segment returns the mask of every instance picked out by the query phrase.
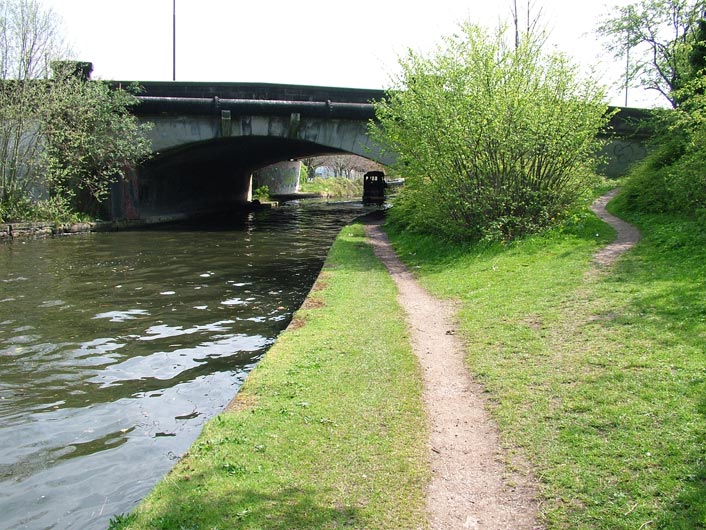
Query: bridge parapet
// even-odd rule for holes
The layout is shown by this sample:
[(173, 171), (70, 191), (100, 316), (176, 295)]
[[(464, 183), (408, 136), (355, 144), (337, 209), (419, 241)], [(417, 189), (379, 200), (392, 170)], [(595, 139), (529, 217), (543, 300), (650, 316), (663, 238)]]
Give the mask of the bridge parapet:
[[(385, 90), (297, 85), (291, 85), (260, 83), (225, 83), (181, 82), (166, 81), (162, 82), (149, 81), (137, 83), (142, 87), (142, 95), (154, 97), (242, 99), (285, 101), (324, 101), (354, 103), (369, 103), (373, 101), (382, 99), (385, 95)], [(133, 81), (114, 81), (115, 86), (133, 84)]]
[(215, 96), (211, 98), (146, 96), (139, 96), (140, 104), (134, 110), (134, 114), (143, 116), (172, 114), (170, 115), (204, 115), (219, 114), (223, 111), (229, 111), (235, 114), (246, 115), (262, 115), (266, 116), (290, 114), (294, 113), (310, 117), (362, 120), (369, 120), (375, 117), (374, 105), (367, 103), (320, 101), (276, 100), (264, 99), (223, 99)]

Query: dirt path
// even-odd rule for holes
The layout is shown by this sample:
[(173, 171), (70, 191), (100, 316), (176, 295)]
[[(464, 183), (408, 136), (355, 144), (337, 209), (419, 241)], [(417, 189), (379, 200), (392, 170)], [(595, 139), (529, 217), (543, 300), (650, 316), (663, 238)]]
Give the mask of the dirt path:
[[(427, 493), (427, 510), (431, 529), (436, 530), (476, 529), (489, 530), (536, 530), (542, 527), (536, 522), (537, 506), (533, 484), (528, 476), (510, 472), (505, 463), (505, 457), (499, 443), (497, 428), (488, 413), (482, 387), (472, 380), (464, 363), (465, 349), (454, 333), (455, 312), (451, 304), (436, 299), (423, 290), (394, 252), (378, 221), (366, 226), (366, 233), (378, 256), (388, 269), (398, 288), (400, 305), (406, 310), (414, 351), (420, 361), (424, 377), (424, 398), (431, 429), (429, 452), (432, 472), (432, 480)], [(639, 240), (640, 235), (636, 228), (608, 213), (604, 207), (619, 191), (614, 190), (595, 201), (591, 208), (599, 217), (613, 226), (617, 232), (617, 239), (594, 256), (596, 266), (591, 274), (610, 264)]]
[(607, 203), (618, 194), (619, 189), (615, 189), (596, 200), (590, 207), (598, 217), (612, 226), (616, 230), (617, 234), (616, 240), (612, 243), (601, 249), (594, 257), (595, 263), (600, 266), (607, 266), (612, 264), (618, 257), (631, 248), (640, 240), (640, 232), (632, 225), (618, 218), (607, 212), (606, 207)]
[(499, 443), (497, 430), (487, 411), (482, 386), (472, 381), (464, 364), (465, 351), (461, 342), (454, 334), (454, 310), (452, 306), (433, 297), (423, 290), (396, 256), (379, 224), (366, 225), (366, 231), (377, 255), (386, 266), (398, 287), (400, 303), (407, 313), (413, 348), (420, 361), (424, 376), (424, 398), (431, 429), (429, 453), (433, 478), (427, 496), (427, 509), (431, 528), (435, 530), (477, 529), (490, 530), (520, 530), (541, 528), (535, 522), (536, 505), (532, 486), (526, 476), (512, 476), (512, 487), (505, 480), (509, 475)]

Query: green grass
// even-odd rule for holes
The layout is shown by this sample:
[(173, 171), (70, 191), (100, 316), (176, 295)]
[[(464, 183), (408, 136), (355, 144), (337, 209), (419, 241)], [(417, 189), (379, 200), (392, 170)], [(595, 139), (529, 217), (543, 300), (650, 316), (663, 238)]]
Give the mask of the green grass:
[(577, 214), (565, 228), (510, 244), (456, 247), (427, 238), (392, 231), (391, 236), (400, 256), (416, 271), (422, 283), (439, 296), (456, 299), (461, 303), (460, 322), (468, 349), (468, 368), (485, 384), (509, 454), (520, 453), (531, 461), (540, 485), (542, 519), (549, 529), (706, 529), (706, 293), (706, 222), (665, 216), (631, 217), (643, 233), (643, 241), (609, 272), (587, 277), (593, 252), (612, 238), (612, 230), (587, 213)]
[(211, 420), (189, 452), (133, 514), (115, 518), (114, 529), (313, 529), (346, 528), (373, 529), (426, 528), (423, 489), (428, 480), (427, 457), (427, 428), (424, 417), (419, 369), (408, 342), (403, 315), (397, 303), (394, 285), (364, 240), (362, 226), (345, 227), (333, 247), (322, 275), (323, 280), (305, 308), (296, 313), (296, 325), (283, 334), (248, 378), (238, 397), (236, 408)]
[[(510, 243), (458, 246), (406, 233), (389, 233), (400, 255), (416, 272), (422, 283), (439, 296), (459, 300), (460, 329), (467, 344), (469, 368), (484, 384), (511, 463), (518, 454), (529, 461), (539, 483), (541, 517), (548, 530), (695, 529), (706, 527), (706, 221), (660, 215), (628, 217), (643, 231), (643, 242), (603, 274), (591, 274), (593, 252), (612, 239), (615, 233), (586, 210), (576, 213), (558, 230)], [(331, 251), (322, 287), (296, 316), (301, 327), (283, 334), (242, 388), (237, 411), (224, 413), (209, 423), (191, 451), (132, 515), (116, 518), (114, 529), (425, 528), (423, 489), (429, 478), (420, 378), (409, 344), (393, 284), (364, 241), (361, 226), (346, 227)], [(619, 200), (610, 207), (626, 218)]]
[(354, 180), (348, 179), (344, 177), (326, 178), (316, 177), (310, 182), (303, 179), (300, 183), (300, 191), (304, 193), (317, 193), (326, 198), (333, 197), (341, 197), (345, 198), (356, 197), (362, 197), (363, 191), (363, 185), (362, 178)]

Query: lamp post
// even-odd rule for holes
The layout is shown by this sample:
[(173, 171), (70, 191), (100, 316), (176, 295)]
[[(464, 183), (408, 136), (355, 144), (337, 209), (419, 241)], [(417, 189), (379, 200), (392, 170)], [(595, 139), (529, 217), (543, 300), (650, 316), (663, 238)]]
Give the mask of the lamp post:
[(625, 107), (629, 106), (628, 105), (628, 95), (630, 71), (630, 48), (631, 42), (629, 29), (627, 33), (626, 54), (626, 61), (625, 84)]
[(176, 78), (176, 0), (173, 0), (173, 82)]

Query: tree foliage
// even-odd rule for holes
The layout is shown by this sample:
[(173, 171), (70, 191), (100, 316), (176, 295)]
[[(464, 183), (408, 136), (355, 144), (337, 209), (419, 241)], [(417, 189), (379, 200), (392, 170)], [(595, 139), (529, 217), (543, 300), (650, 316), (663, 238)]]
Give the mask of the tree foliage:
[(631, 169), (630, 178), (623, 189), (627, 208), (645, 212), (658, 213), (675, 213), (693, 215), (706, 211), (706, 70), (702, 70), (679, 90), (679, 98), (682, 102), (677, 108), (667, 111), (656, 111), (653, 120), (657, 127), (653, 140), (653, 148), (648, 157)]
[(51, 9), (47, 9), (35, 0), (0, 0), (0, 79), (8, 80), (40, 79), (50, 77), (50, 61), (66, 54), (67, 49), (61, 36), (58, 17)]
[(70, 202), (73, 210), (88, 211), (107, 197), (111, 183), (124, 173), (128, 166), (145, 157), (151, 150), (145, 135), (149, 126), (138, 124), (136, 118), (127, 111), (139, 101), (133, 93), (137, 88), (115, 90), (106, 83), (98, 81), (86, 81), (71, 75), (54, 80), (49, 91), (43, 130), (45, 137), (44, 158), (46, 162), (46, 175), (52, 196), (60, 195)]
[(634, 64), (630, 76), (641, 85), (658, 91), (672, 104), (673, 110), (654, 110), (652, 124), (654, 132), (652, 152), (632, 169), (624, 190), (626, 205), (635, 210), (657, 213), (695, 214), (706, 209), (706, 88), (706, 2), (702, 0), (649, 0), (618, 9), (617, 15), (604, 21), (599, 31), (609, 38), (611, 49), (618, 55), (625, 53), (629, 47), (641, 51), (640, 59)]
[(659, 92), (674, 107), (678, 105), (677, 92), (683, 85), (690, 72), (689, 55), (694, 43), (697, 41), (698, 23), (706, 9), (706, 2), (702, 0), (643, 0), (625, 6), (612, 8), (615, 14), (604, 19), (598, 29), (599, 35), (605, 37), (608, 49), (618, 58), (624, 58), (629, 52), (631, 60), (627, 73), (628, 83)]
[(307, 178), (312, 178), (316, 177), (316, 169), (321, 168), (329, 168), (335, 177), (353, 178), (356, 174), (359, 176), (363, 173), (374, 170), (382, 170), (382, 166), (378, 163), (360, 156), (351, 154), (337, 154), (335, 155), (328, 155), (306, 158), (302, 160), (307, 169)]
[(405, 187), (393, 209), (393, 218), (411, 228), (457, 238), (476, 239), (481, 238), (506, 239), (547, 226), (570, 206), (583, 190), (595, 167), (595, 156), (600, 145), (595, 136), (607, 123), (608, 118), (603, 89), (593, 81), (579, 79), (575, 66), (562, 54), (543, 54), (539, 40), (527, 34), (515, 46), (509, 45), (506, 30), (500, 29), (493, 35), (476, 25), (462, 25), (458, 34), (445, 39), (433, 55), (423, 56), (410, 51), (406, 57), (400, 59), (401, 72), (394, 86), (376, 109), (379, 124), (372, 125), (372, 133), (397, 156), (397, 172), (406, 178)]
[(41, 124), (46, 85), (36, 81), (49, 77), (49, 61), (59, 56), (64, 49), (55, 16), (51, 10), (44, 10), (36, 1), (20, 0), (0, 0), (0, 205), (16, 204), (26, 198), (34, 190), (35, 194), (41, 178), (42, 168), (40, 153), (41, 145)]
[[(65, 57), (67, 52), (60, 34), (57, 16), (49, 9), (44, 9), (37, 0), (0, 0), (0, 218), (14, 218), (27, 215), (32, 204), (39, 207), (50, 205), (53, 216), (69, 209), (94, 210), (93, 205), (106, 197), (109, 184), (121, 175), (127, 165), (134, 164), (150, 151), (144, 136), (145, 128), (138, 125), (126, 110), (136, 102), (134, 95), (124, 90), (113, 90), (105, 83), (82, 79), (72, 67), (79, 63), (55, 62)], [(51, 64), (64, 65), (50, 78)]]

